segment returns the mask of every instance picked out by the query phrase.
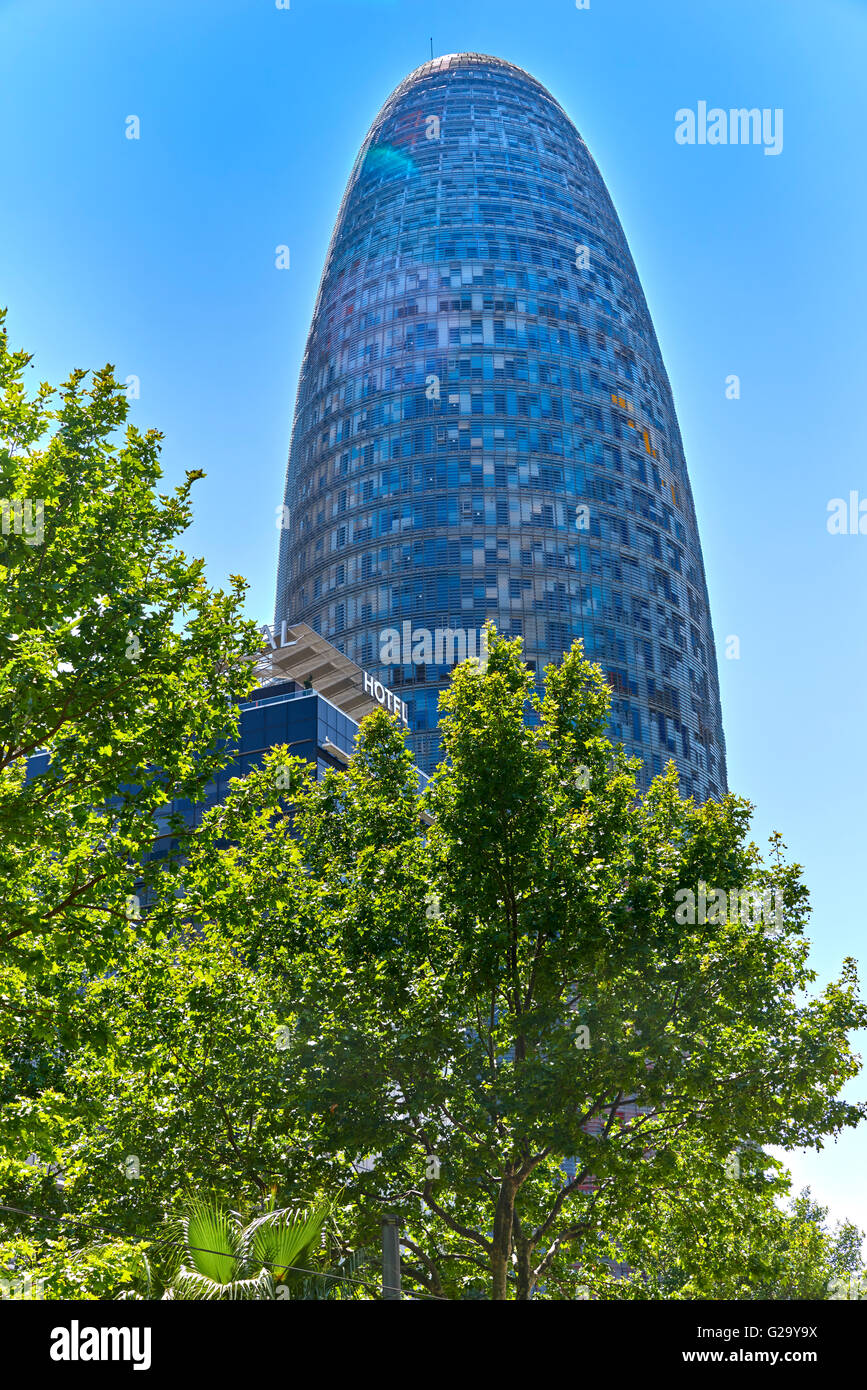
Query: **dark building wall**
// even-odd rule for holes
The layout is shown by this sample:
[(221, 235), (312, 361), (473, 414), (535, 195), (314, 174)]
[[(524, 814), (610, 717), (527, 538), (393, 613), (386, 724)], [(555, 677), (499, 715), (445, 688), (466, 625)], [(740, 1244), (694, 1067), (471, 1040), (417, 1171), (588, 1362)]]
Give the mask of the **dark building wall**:
[(415, 755), (426, 772), (436, 763), (436, 702), (448, 676), (448, 659), (415, 643), (382, 660), (384, 631), (457, 629), (473, 638), (489, 617), (503, 633), (520, 636), (538, 675), (580, 636), (589, 655), (604, 666), (615, 693), (611, 734), (644, 759), (647, 779), (674, 757), (687, 790), (702, 799), (725, 791), (726, 769), (713, 633), (695, 512), (671, 391), (638, 275), (605, 184), (580, 135), (551, 95), (527, 73), (498, 59), (463, 53), (428, 62), (402, 82), (378, 114), (352, 171), (329, 249), (300, 376), (285, 495), (290, 521), (281, 539), (275, 620), (304, 621), (398, 692), (409, 706)]
[[(185, 799), (168, 802), (161, 818), (166, 832), (171, 813), (180, 813), (188, 825), (198, 825), (205, 811), (227, 798), (230, 780), (243, 776), (262, 763), (267, 753), (277, 745), (287, 745), (289, 754), (315, 765), (319, 776), (327, 769), (343, 770), (346, 762), (327, 751), (326, 740), (350, 757), (359, 727), (355, 722), (316, 692), (299, 690), (290, 682), (255, 690), (240, 707), (238, 740), (227, 765), (207, 787), (203, 799), (195, 803)], [(170, 836), (166, 833), (156, 851), (157, 857), (167, 851)]]
[[(194, 803), (185, 798), (176, 798), (166, 803), (157, 818), (159, 833), (154, 845), (153, 859), (164, 858), (178, 847), (170, 830), (170, 817), (179, 814), (188, 826), (198, 825), (206, 811), (226, 798), (231, 780), (245, 775), (264, 760), (265, 755), (276, 745), (287, 745), (290, 756), (297, 756), (316, 766), (318, 777), (327, 769), (344, 770), (346, 761), (328, 750), (328, 743), (349, 757), (353, 751), (358, 724), (314, 690), (302, 690), (292, 682), (280, 682), (256, 690), (240, 705), (238, 738), (230, 750), (231, 756), (227, 764), (205, 788), (202, 799)], [(39, 753), (28, 759), (27, 778), (38, 777), (48, 767), (49, 753)]]

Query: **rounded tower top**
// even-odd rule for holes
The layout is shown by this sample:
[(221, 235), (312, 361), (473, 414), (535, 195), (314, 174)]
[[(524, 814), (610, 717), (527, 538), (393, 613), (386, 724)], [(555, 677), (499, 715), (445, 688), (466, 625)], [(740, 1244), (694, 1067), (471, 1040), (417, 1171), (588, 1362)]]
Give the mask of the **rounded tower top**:
[(395, 89), (386, 103), (386, 107), (417, 83), (429, 77), (452, 71), (485, 67), (509, 73), (530, 84), (541, 92), (559, 108), (559, 105), (545, 86), (538, 79), (521, 67), (496, 56), (472, 52), (461, 52), (442, 55), (426, 62), (411, 72), (407, 76)]

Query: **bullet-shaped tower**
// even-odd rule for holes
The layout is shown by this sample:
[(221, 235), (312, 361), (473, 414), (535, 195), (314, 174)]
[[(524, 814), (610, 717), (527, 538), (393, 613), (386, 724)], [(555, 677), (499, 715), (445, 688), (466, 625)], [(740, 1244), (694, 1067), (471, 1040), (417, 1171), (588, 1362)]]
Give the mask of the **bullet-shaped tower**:
[(581, 136), (549, 91), (523, 70), (497, 58), (468, 53), (439, 57), (416, 70), (388, 98), (365, 139), (349, 180), (326, 259), (300, 376), (286, 484), (275, 617), (307, 622), (406, 701), (418, 764), (430, 772), (437, 761), (437, 700), (453, 661), (478, 649), (479, 633), (489, 617), (505, 635), (519, 635), (538, 675), (580, 636), (590, 657), (603, 665), (613, 689), (612, 736), (644, 760), (645, 782), (673, 757), (685, 791), (703, 800), (726, 791), (726, 768), (714, 642), (698, 529), (672, 394), (636, 268), (606, 186)]

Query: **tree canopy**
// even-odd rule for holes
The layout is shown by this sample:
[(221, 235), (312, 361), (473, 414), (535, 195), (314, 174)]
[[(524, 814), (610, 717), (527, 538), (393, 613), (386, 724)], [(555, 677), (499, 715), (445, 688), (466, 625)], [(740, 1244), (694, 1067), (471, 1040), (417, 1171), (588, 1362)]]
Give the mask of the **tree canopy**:
[(216, 769), (225, 764), (237, 721), (236, 701), (250, 686), (255, 627), (240, 614), (245, 584), (235, 577), (228, 592), (207, 587), (202, 560), (188, 558), (178, 544), (191, 519), (191, 492), (197, 472), (169, 493), (160, 493), (160, 435), (126, 423), (128, 401), (110, 366), (91, 375), (76, 370), (56, 392), (46, 382), (29, 389), (30, 357), (10, 349), (0, 314), (0, 969), (0, 1144), (6, 1157), (40, 1145), (44, 1091), (59, 1079), (77, 1043), (108, 1046), (110, 1035), (85, 1000), (81, 982), (101, 978), (125, 958), (141, 928), (140, 905), (149, 889), (176, 866), (178, 855), (167, 852), (184, 828), (170, 808), (174, 798), (198, 798)]
[[(59, 1201), (86, 1222), (121, 1221), (131, 1237), (148, 1230), (184, 1189), (207, 1185), (233, 1202), (334, 1203), (356, 1246), (374, 1243), (383, 1210), (401, 1217), (405, 1276), (421, 1293), (446, 1298), (637, 1296), (750, 1296), (709, 1291), (774, 1285), (784, 1176), (762, 1150), (816, 1145), (858, 1122), (864, 1110), (838, 1096), (858, 1067), (847, 1033), (865, 1022), (852, 960), (844, 962), (839, 980), (814, 995), (804, 932), (809, 900), (799, 872), (775, 836), (766, 860), (749, 838), (750, 804), (735, 796), (701, 806), (681, 797), (673, 765), (640, 796), (632, 761), (606, 739), (609, 687), (578, 646), (545, 673), (545, 694), (538, 695), (518, 643), (491, 636), (487, 667), (459, 665), (442, 702), (445, 759), (423, 796), (401, 729), (383, 710), (365, 719), (349, 770), (321, 778), (279, 748), (201, 820), (183, 865), (115, 973), (91, 981), (86, 994), (114, 1040), (106, 1051), (83, 1048), (66, 1067), (62, 1095), (87, 1124), (57, 1139), (67, 1184)], [(770, 923), (750, 910), (680, 921), (679, 894), (687, 889), (783, 903)], [(646, 1274), (612, 1295), (611, 1272), (619, 1261)], [(657, 1280), (662, 1248), (681, 1251), (678, 1277)], [(706, 1222), (704, 1278), (685, 1250)], [(747, 1211), (759, 1241), (728, 1241)], [(130, 1152), (141, 1160), (135, 1182), (122, 1176)]]

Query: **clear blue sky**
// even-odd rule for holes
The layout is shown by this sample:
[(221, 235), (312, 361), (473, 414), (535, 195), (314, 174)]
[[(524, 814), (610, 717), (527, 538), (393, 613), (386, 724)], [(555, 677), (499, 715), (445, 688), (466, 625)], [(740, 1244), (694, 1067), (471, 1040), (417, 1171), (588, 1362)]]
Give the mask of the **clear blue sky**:
[[(111, 363), (142, 380), (133, 418), (164, 430), (167, 475), (202, 466), (189, 549), (206, 556), (212, 583), (238, 571), (251, 582), (250, 612), (266, 621), (272, 614), (277, 548), (275, 509), (281, 497), (296, 382), (323, 259), (345, 182), (367, 127), (391, 89), (430, 54), (475, 49), (525, 66), (550, 88), (587, 140), (618, 208), (649, 302), (674, 391), (695, 493), (718, 647), (731, 786), (757, 802), (757, 837), (779, 827), (814, 893), (813, 963), (825, 980), (845, 953), (865, 957), (864, 849), (867, 737), (864, 714), (867, 536), (830, 536), (825, 528), (828, 499), (867, 489), (862, 412), (865, 373), (867, 18), (866, 0), (653, 0), (593, 0), (586, 11), (565, 0), (293, 0), (287, 12), (270, 0), (75, 0), (0, 0), (0, 301), (9, 305), (12, 341), (35, 352), (38, 378), (56, 381), (75, 367)], [(769, 158), (759, 148), (680, 146), (674, 140), (675, 110), (707, 106), (784, 108), (784, 152)], [(834, 1212), (867, 1224), (867, 1126), (820, 1154), (792, 1160), (793, 1169)], [(725, 399), (725, 377), (741, 377), (741, 400)], [(273, 265), (279, 244), (292, 248), (289, 272)], [(740, 660), (725, 660), (724, 638), (740, 637)], [(142, 122), (139, 141), (124, 138), (130, 114)]]

